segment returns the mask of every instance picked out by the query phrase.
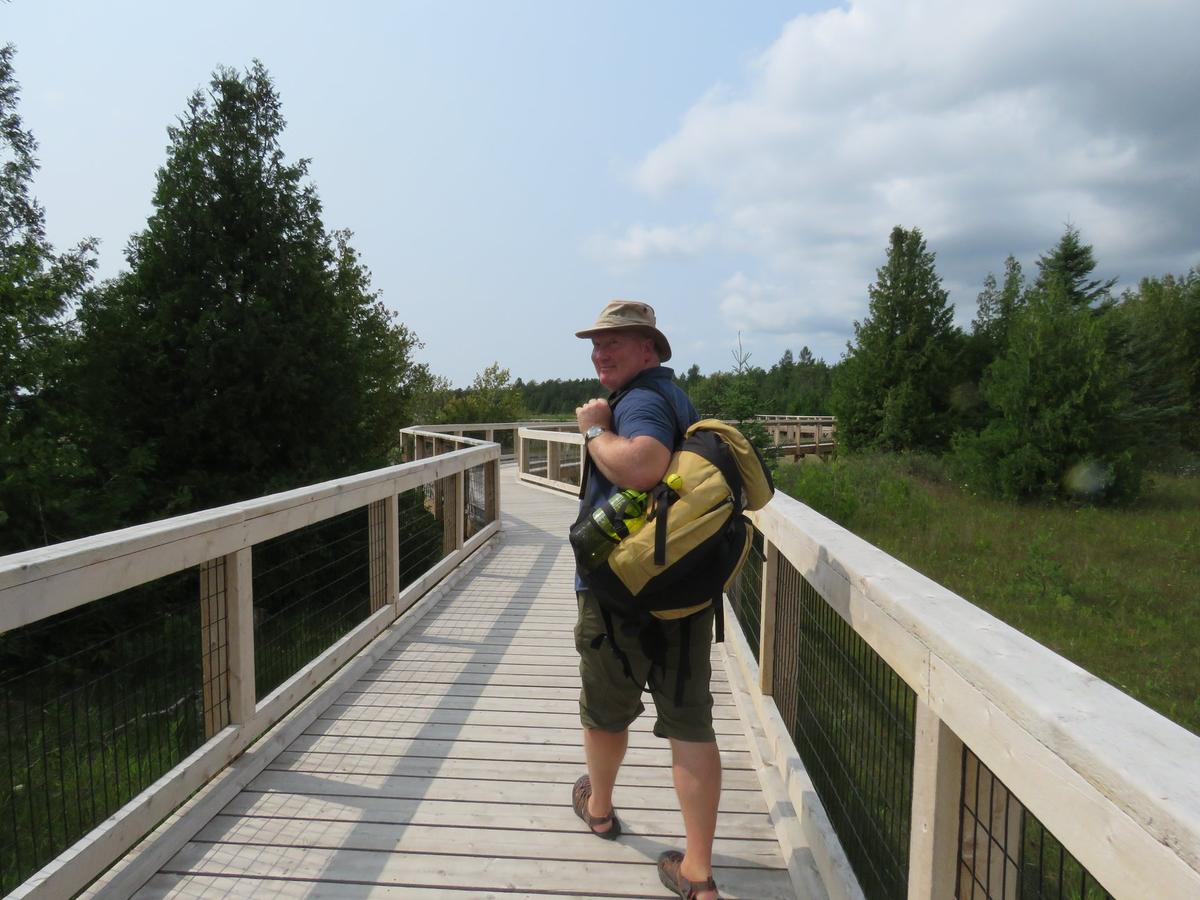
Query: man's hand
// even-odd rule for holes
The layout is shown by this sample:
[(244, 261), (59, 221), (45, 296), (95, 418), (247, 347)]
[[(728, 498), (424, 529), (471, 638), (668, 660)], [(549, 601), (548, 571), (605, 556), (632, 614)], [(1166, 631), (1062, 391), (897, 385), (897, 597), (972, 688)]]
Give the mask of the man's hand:
[(576, 409), (576, 414), (579, 432), (584, 435), (588, 429), (594, 425), (598, 425), (611, 431), (612, 411), (607, 400), (603, 399), (592, 399)]

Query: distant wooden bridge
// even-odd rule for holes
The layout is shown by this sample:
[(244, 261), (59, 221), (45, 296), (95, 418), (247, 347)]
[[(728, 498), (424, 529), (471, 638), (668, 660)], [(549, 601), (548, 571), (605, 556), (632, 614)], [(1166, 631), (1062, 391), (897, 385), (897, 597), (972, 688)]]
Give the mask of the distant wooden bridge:
[[(389, 469), (0, 559), (0, 636), (46, 652), (46, 666), (5, 675), (0, 791), (0, 886), (12, 897), (189, 897), (638, 898), (663, 896), (652, 865), (659, 851), (682, 842), (665, 747), (638, 724), (616, 796), (629, 835), (611, 844), (589, 836), (569, 809), (568, 792), (583, 763), (579, 742), (570, 555), (564, 540), (582, 448), (579, 435), (526, 423), (497, 423), (488, 438), (507, 430), (516, 462), (502, 467), (498, 443), (418, 428), (406, 431), (408, 462)], [(782, 495), (756, 516), (756, 552), (727, 600), (727, 642), (714, 650), (717, 728), (727, 770), (716, 853), (723, 897), (1200, 898), (1200, 740), (801, 505)], [(136, 627), (105, 633), (114, 612), (140, 611)]]

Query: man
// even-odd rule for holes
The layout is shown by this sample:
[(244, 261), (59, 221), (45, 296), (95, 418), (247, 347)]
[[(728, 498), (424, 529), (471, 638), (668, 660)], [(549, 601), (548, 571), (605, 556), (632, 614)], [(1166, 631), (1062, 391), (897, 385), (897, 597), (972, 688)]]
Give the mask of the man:
[[(604, 839), (615, 839), (621, 832), (611, 796), (628, 743), (628, 727), (644, 709), (640, 693), (649, 687), (658, 713), (653, 733), (670, 741), (674, 784), (684, 820), (687, 852), (667, 851), (659, 857), (658, 870), (664, 885), (686, 900), (716, 900), (718, 894), (712, 876), (712, 850), (721, 785), (721, 761), (712, 726), (711, 666), (710, 656), (714, 610), (709, 602), (687, 609), (657, 614), (666, 650), (653, 662), (636, 636), (623, 635), (618, 621), (609, 636), (603, 613), (581, 577), (577, 576), (578, 616), (575, 632), (582, 683), (580, 709), (588, 771), (575, 785), (572, 798), (575, 811), (593, 833)], [(699, 417), (685, 393), (674, 383), (672, 370), (661, 365), (672, 356), (668, 340), (657, 328), (653, 309), (645, 303), (617, 300), (606, 305), (595, 324), (576, 335), (592, 339), (592, 360), (602, 386), (614, 393), (627, 389), (614, 410), (607, 399), (591, 399), (575, 411), (592, 463), (582, 506), (593, 507), (623, 487), (647, 491), (664, 477), (678, 438)], [(693, 617), (689, 628), (679, 625), (687, 616)], [(680, 687), (681, 670), (688, 673)]]

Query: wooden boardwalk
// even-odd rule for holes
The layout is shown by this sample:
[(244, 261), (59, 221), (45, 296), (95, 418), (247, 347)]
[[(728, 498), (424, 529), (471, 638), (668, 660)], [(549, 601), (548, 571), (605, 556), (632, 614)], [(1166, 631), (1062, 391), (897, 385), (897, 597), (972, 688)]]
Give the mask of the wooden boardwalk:
[[(682, 826), (671, 784), (668, 747), (650, 733), (652, 709), (634, 725), (615, 800), (627, 834), (616, 842), (601, 841), (587, 833), (568, 805), (571, 785), (584, 770), (577, 711), (578, 675), (571, 630), (575, 615), (571, 556), (563, 538), (575, 506), (571, 498), (518, 484), (510, 466), (503, 477), (504, 530), (499, 544), (366, 674), (220, 812), (135, 895), (140, 898), (299, 897), (507, 898), (665, 898), (653, 864), (661, 850), (682, 846)], [(717, 846), (717, 878), (724, 898), (795, 898), (718, 652), (714, 649), (716, 724), (725, 770)]]

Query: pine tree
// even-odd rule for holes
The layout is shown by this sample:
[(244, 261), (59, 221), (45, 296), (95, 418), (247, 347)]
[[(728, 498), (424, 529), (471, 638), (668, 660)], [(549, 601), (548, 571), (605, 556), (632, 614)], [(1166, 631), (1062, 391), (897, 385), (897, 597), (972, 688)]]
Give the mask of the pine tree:
[(838, 417), (839, 439), (848, 449), (939, 449), (948, 442), (952, 423), (950, 386), (961, 337), (952, 324), (953, 311), (934, 265), (934, 254), (929, 251), (919, 229), (907, 230), (898, 226), (892, 230), (886, 261), (869, 290), (869, 314), (865, 320), (854, 323), (855, 339), (839, 368), (834, 385), (833, 408)]
[(74, 436), (76, 425), (62, 382), (69, 360), (72, 336), (67, 318), (71, 302), (88, 285), (95, 262), (93, 241), (85, 241), (66, 254), (56, 255), (45, 235), (45, 213), (29, 190), (37, 169), (35, 137), (24, 128), (18, 111), (19, 87), (13, 70), (14, 46), (8, 45), (0, 49), (0, 315), (0, 555), (76, 536), (70, 491), (84, 471)]
[(1049, 279), (1044, 288), (1033, 288), (1027, 304), (1014, 320), (1006, 352), (991, 365), (985, 375), (983, 393), (993, 416), (981, 432), (957, 434), (954, 442), (956, 466), (974, 487), (990, 494), (1012, 499), (1061, 496), (1110, 501), (1132, 498), (1139, 492), (1142, 468), (1130, 424), (1131, 407), (1126, 366), (1110, 351), (1112, 321), (1081, 306), (1065, 279)]
[(307, 180), (307, 160), (289, 164), (279, 143), (285, 124), (278, 95), (265, 68), (256, 61), (244, 75), (226, 68), (215, 71), (207, 92), (196, 91), (169, 137), (167, 160), (158, 173), (152, 214), (144, 230), (131, 239), (127, 252), (129, 271), (105, 285), (82, 305), (81, 391), (90, 401), (89, 455), (107, 484), (103, 498), (111, 524), (193, 510), (384, 465), (407, 415), (415, 338), (383, 308), (346, 232), (326, 233), (316, 190)]
[(1082, 242), (1079, 230), (1069, 225), (1063, 235), (1053, 249), (1039, 258), (1038, 265), (1039, 273), (1034, 285), (1035, 289), (1045, 291), (1054, 280), (1060, 282), (1069, 302), (1078, 307), (1088, 307), (1109, 303), (1111, 290), (1117, 279), (1102, 280), (1090, 278), (1096, 266), (1092, 246)]
[(984, 290), (978, 295), (978, 313), (972, 324), (972, 336), (981, 337), (992, 351), (992, 356), (997, 355), (1006, 347), (1008, 332), (1014, 317), (1024, 302), (1026, 289), (1024, 276), (1019, 262), (1011, 255), (1006, 258), (1003, 284), (998, 286), (995, 275), (989, 272), (985, 279)]

